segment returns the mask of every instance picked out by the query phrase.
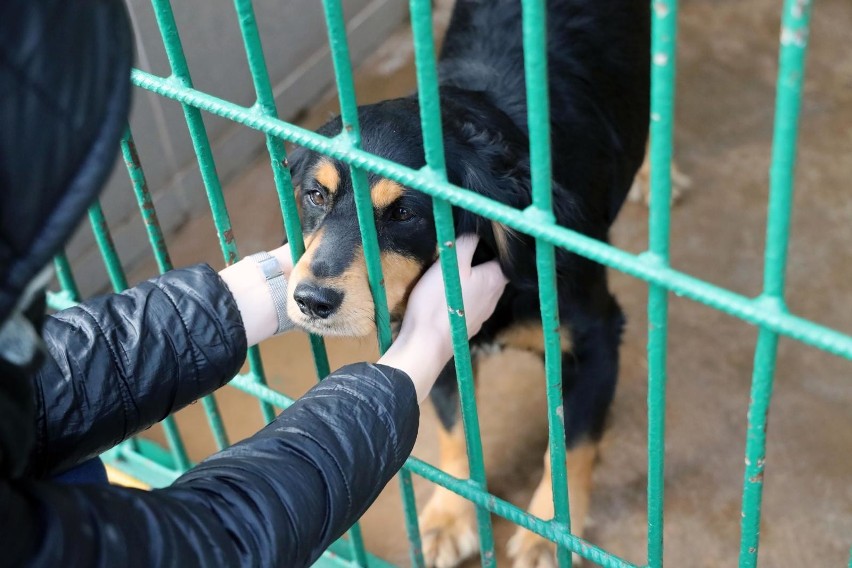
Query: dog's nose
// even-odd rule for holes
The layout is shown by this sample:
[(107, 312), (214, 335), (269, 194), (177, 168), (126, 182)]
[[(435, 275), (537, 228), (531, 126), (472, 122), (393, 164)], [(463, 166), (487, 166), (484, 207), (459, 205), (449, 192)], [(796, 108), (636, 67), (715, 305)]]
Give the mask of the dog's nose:
[(313, 283), (302, 282), (298, 285), (294, 292), (294, 299), (302, 313), (310, 317), (325, 319), (331, 315), (340, 307), (343, 297), (342, 293), (334, 289), (323, 287)]

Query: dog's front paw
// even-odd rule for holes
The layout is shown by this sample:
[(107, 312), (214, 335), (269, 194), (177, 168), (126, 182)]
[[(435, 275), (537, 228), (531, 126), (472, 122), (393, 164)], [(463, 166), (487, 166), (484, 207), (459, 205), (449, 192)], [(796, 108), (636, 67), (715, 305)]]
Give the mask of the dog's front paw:
[[(646, 160), (646, 162), (637, 174), (634, 180), (628, 195), (628, 200), (635, 203), (644, 203), (645, 207), (650, 207), (651, 198), (650, 183), (650, 168)], [(691, 178), (680, 171), (676, 164), (672, 163), (671, 172), (671, 206), (678, 204), (686, 190), (690, 188), (692, 184)]]
[[(556, 553), (556, 547), (554, 543), (542, 537), (524, 529), (519, 529), (508, 541), (507, 550), (509, 557), (513, 559), (513, 568), (557, 568)], [(573, 567), (578, 565), (576, 556), (573, 560)]]
[(425, 563), (428, 568), (454, 568), (477, 552), (479, 543), (476, 528), (475, 510), (473, 504), (452, 493), (439, 488), (428, 504), (419, 520), (422, 540), (422, 549)]

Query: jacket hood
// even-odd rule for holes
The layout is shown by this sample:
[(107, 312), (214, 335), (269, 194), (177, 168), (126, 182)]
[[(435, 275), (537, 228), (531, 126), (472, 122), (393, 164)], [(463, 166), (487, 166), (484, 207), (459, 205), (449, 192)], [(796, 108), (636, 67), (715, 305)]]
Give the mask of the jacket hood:
[(99, 193), (113, 167), (129, 111), (131, 87), (129, 77), (133, 57), (132, 36), (124, 4), (121, 0), (6, 0), (0, 3), (0, 176), (0, 322), (6, 319), (28, 284), (62, 247)]

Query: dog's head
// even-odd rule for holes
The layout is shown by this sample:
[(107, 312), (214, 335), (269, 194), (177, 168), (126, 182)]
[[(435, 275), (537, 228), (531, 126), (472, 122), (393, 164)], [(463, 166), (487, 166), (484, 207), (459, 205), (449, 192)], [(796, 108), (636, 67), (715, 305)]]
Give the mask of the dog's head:
[[(357, 217), (353, 186), (348, 165), (315, 152), (301, 149), (292, 155), (291, 165), (307, 250), (291, 274), (288, 289), (288, 314), (300, 328), (320, 335), (363, 336), (375, 330), (374, 312)], [(367, 173), (388, 303), (392, 316), (401, 317), (410, 290), (422, 274), (438, 257), (431, 197), (371, 173)], [(420, 169), (425, 163), (421, 136), (418, 102), (414, 99), (397, 99), (359, 108), (363, 149), (412, 169)], [(496, 179), (500, 172), (488, 169), (487, 157), (460, 136), (457, 128), (444, 126), (448, 176), (451, 182), (485, 193), (504, 202), (517, 200)], [(511, 263), (515, 237), (504, 228), (461, 210), (454, 211), (457, 234), (476, 232), (482, 237), (481, 251), (477, 251), (476, 262), (497, 256), (504, 260), (504, 269)], [(320, 135), (335, 136), (341, 131), (341, 121), (338, 117), (319, 129)]]

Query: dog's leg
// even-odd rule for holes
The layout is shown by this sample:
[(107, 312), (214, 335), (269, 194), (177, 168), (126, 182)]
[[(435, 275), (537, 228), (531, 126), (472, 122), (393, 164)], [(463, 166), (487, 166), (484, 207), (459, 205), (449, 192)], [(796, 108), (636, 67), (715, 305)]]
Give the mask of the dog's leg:
[[(597, 443), (583, 442), (568, 450), (566, 460), (572, 533), (576, 536), (582, 537), (591, 495), (592, 473), (597, 451)], [(508, 553), (514, 560), (514, 568), (543, 568), (556, 567), (555, 553), (556, 549), (554, 543), (524, 529), (519, 529), (508, 543)], [(547, 520), (554, 515), (550, 455), (549, 449), (545, 454), (543, 475), (530, 503), (529, 512), (534, 515)], [(574, 564), (580, 559), (574, 554)]]
[[(456, 494), (439, 486), (433, 494), (419, 518), (424, 559), (429, 568), (453, 568), (477, 552), (479, 544), (476, 523), (475, 508), (473, 504)], [(440, 469), (458, 478), (465, 479), (469, 477), (469, 471), (463, 427), (460, 420), (458, 394), (454, 364), (452, 360), (440, 375), (430, 396), (441, 422), (439, 433), (440, 447)]]
[[(596, 314), (589, 314), (583, 307), (584, 302), (576, 303), (562, 313), (563, 319), (569, 321), (572, 331), (571, 353), (563, 353), (563, 400), (569, 484), (569, 497), (572, 533), (582, 537), (591, 495), (593, 466), (597, 453), (597, 443), (602, 434), (605, 418), (614, 394), (618, 371), (618, 352), (623, 322), (623, 316), (616, 302), (609, 294), (602, 281), (603, 308)], [(510, 541), (509, 550), (516, 568), (555, 566), (555, 546), (544, 538), (520, 528)], [(535, 493), (530, 506), (531, 513), (547, 519), (553, 516), (550, 464), (548, 455), (545, 462), (545, 468), (541, 483)], [(575, 556), (575, 566), (579, 559)]]
[[(650, 155), (646, 147), (646, 153), (642, 164), (634, 179), (630, 190), (628, 194), (628, 200), (632, 202), (641, 202), (650, 207), (651, 196), (650, 185)], [(692, 180), (688, 176), (681, 172), (676, 163), (672, 160), (671, 169), (671, 179), (672, 183), (671, 198), (672, 205), (677, 204), (685, 192), (692, 184)]]

